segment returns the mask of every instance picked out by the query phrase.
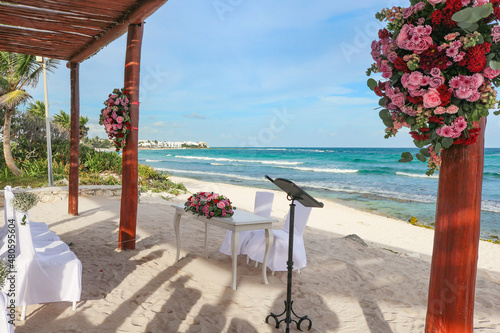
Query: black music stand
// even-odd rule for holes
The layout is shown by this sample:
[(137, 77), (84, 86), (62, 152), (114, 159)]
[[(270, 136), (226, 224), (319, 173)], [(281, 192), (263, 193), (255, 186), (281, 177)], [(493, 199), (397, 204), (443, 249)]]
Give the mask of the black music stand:
[[(291, 181), (280, 178), (272, 179), (266, 175), (265, 177), (272, 182), (287, 194), (287, 199), (291, 201), (290, 205), (289, 246), (287, 268), (288, 273), (287, 280), (287, 298), (285, 302), (285, 310), (278, 315), (272, 313), (266, 317), (266, 323), (270, 323), (267, 320), (271, 317), (276, 321), (276, 328), (279, 328), (281, 322), (285, 320), (286, 326), (286, 332), (289, 332), (289, 326), (291, 322), (295, 322), (299, 330), (302, 331), (300, 326), (303, 321), (309, 321), (308, 330), (310, 330), (312, 326), (312, 322), (307, 315), (300, 317), (294, 312), (292, 307), (293, 303), (291, 299), (292, 278), (293, 262), (293, 247), (294, 225), (294, 220), (295, 200), (298, 200), (304, 207), (316, 207), (323, 208), (323, 203), (319, 202)], [(291, 313), (300, 320), (298, 321), (291, 318)], [(286, 315), (283, 319), (279, 320), (279, 316)]]

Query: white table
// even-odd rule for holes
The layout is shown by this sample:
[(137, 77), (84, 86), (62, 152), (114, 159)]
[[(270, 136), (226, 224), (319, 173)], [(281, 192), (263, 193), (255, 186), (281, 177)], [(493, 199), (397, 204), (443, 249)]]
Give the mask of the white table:
[(179, 260), (181, 246), (179, 233), (181, 216), (186, 215), (191, 218), (205, 223), (205, 257), (208, 258), (207, 241), (208, 243), (208, 229), (209, 225), (214, 225), (232, 231), (232, 288), (236, 291), (237, 261), (237, 253), (239, 246), (240, 231), (257, 230), (264, 229), (266, 238), (266, 247), (262, 271), (264, 283), (268, 284), (267, 274), (266, 276), (267, 261), (273, 238), (272, 226), (277, 220), (260, 216), (246, 211), (236, 210), (232, 217), (212, 217), (210, 220), (203, 216), (198, 216), (189, 212), (184, 212), (184, 205), (172, 205), (176, 210), (173, 221), (176, 238), (177, 252), (175, 262)]

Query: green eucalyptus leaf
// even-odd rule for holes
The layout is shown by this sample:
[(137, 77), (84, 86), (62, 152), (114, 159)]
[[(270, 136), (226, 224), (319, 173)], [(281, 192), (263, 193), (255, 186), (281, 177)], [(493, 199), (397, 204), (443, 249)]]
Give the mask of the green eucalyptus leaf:
[(426, 157), (430, 157), (430, 154), (427, 148), (423, 148), (421, 149), (420, 150), (420, 154)]
[(383, 121), (384, 125), (388, 127), (392, 127), (394, 124), (392, 120), (388, 119), (383, 119)]
[(367, 84), (369, 88), (373, 91), (376, 87), (378, 85), (376, 80), (375, 80), (372, 78), (371, 78), (367, 80)]
[(418, 153), (414, 156), (416, 156), (418, 160), (422, 162), (426, 162), (426, 157), (419, 153)]
[(416, 147), (420, 148), (424, 147), (424, 143), (423, 141), (415, 140), (414, 139), (414, 143)]
[(472, 32), (477, 30), (479, 26), (477, 23), (463, 22), (461, 22), (457, 24), (460, 27), (464, 30), (468, 32)]
[(383, 107), (384, 105), (385, 107), (385, 104), (387, 100), (387, 99), (386, 97), (382, 97), (379, 101), (379, 105)]
[(451, 138), (450, 138), (447, 137), (442, 139), (442, 146), (446, 149), (452, 146), (454, 140)]
[(469, 23), (468, 23), (464, 21), (460, 22), (459, 21), (457, 25), (461, 28), (465, 30), (469, 30), (469, 27), (473, 24)]
[(465, 20), (465, 22), (472, 23), (473, 23), (477, 22), (482, 19), (482, 17), (478, 9), (479, 9), (479, 7), (475, 7), (473, 8), (469, 8), (472, 9), (471, 15)]
[(473, 9), (474, 8), (466, 8), (464, 9), (459, 11), (454, 14), (453, 13), (452, 19), (453, 21), (458, 22), (464, 22), (472, 15)]
[(389, 110), (385, 109), (383, 109), (379, 112), (379, 116), (382, 120), (387, 119), (392, 119), (391, 114), (390, 116)]
[(499, 70), (500, 68), (500, 62), (496, 61), (490, 61), (490, 63), (489, 64), (491, 68), (495, 70)]
[(414, 159), (413, 158), (412, 154), (408, 152), (405, 152), (401, 154), (401, 159), (398, 161), (404, 163), (410, 162)]
[(487, 58), (487, 63), (488, 63), (495, 57), (495, 53), (491, 53), (487, 55), (486, 60)]
[(435, 146), (434, 149), (435, 153), (438, 154), (439, 154), (439, 153), (442, 148), (442, 144), (438, 142)]
[(500, 116), (500, 110), (496, 111), (494, 111), (493, 114), (498, 116), (499, 114)]
[(492, 3), (488, 3), (478, 7), (473, 7), (474, 12), (478, 14), (481, 18), (486, 18), (491, 15), (493, 11), (493, 7)]
[(481, 35), (480, 34), (478, 41), (479, 44), (483, 44), (484, 42), (484, 37)]

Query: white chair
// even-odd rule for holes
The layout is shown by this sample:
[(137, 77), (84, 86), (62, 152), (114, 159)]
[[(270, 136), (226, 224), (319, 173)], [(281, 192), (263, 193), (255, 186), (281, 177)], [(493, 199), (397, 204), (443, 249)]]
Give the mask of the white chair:
[[(297, 201), (294, 214), (293, 259), (294, 264), (292, 269), (297, 270), (306, 267), (307, 261), (303, 236), (304, 231), (311, 212), (312, 207), (305, 207)], [(290, 222), (288, 213), (286, 220), (285, 225), (283, 230), (273, 230), (274, 237), (267, 262), (267, 266), (273, 271), (287, 271), (289, 235), (289, 226)], [(264, 230), (258, 230), (248, 241), (245, 250), (244, 250), (251, 259), (256, 261), (262, 263), (264, 258), (266, 242)]]
[(8, 308), (7, 310), (8, 303), (8, 299), (6, 294), (2, 292), (0, 292), (0, 332), (5, 333), (14, 333), (14, 329), (12, 324), (12, 320), (8, 314)]
[[(270, 192), (260, 191), (256, 192), (254, 207), (254, 213), (260, 216), (268, 218), (271, 216), (272, 207), (274, 198), (274, 193)], [(240, 234), (240, 242), (238, 252), (237, 254), (246, 254), (244, 250), (248, 241), (256, 231), (241, 231)], [(231, 246), (232, 231), (227, 231), (225, 238), (220, 248), (220, 252), (228, 255), (232, 255)]]
[(80, 261), (72, 251), (52, 251), (40, 252), (35, 250), (31, 235), (31, 229), (28, 225), (20, 225), (21, 214), (16, 211), (15, 220), (17, 231), (17, 240), (16, 244), (20, 249), (20, 253), (16, 260), (17, 277), (16, 278), (16, 286), (15, 305), (23, 307), (21, 316), (21, 320), (25, 319), (27, 305), (52, 302), (67, 301), (73, 302), (73, 309), (76, 310), (76, 302), (80, 300), (81, 292), (82, 267)]
[[(50, 231), (47, 225), (43, 222), (30, 222), (29, 225), (32, 231), (33, 240), (36, 242), (41, 241), (59, 241), (60, 239), (56, 234)], [(8, 219), (7, 218), (7, 212), (9, 209), (13, 209), (12, 201), (14, 197), (11, 186), (6, 186), (4, 193), (4, 206), (5, 222), (4, 226), (0, 231), (0, 239), (3, 239), (7, 232)]]

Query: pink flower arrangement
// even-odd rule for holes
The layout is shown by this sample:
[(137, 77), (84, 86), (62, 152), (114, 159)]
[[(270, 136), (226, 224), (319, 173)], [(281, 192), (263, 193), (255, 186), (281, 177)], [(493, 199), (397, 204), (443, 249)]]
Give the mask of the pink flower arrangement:
[(112, 140), (117, 152), (126, 145), (126, 140), (128, 133), (130, 133), (132, 127), (129, 112), (131, 105), (130, 101), (128, 97), (128, 93), (124, 88), (120, 89), (114, 89), (113, 91), (104, 102), (105, 107), (101, 111), (100, 119), (99, 123), (105, 127), (105, 130), (110, 140)]
[(184, 209), (187, 213), (189, 211), (199, 216), (204, 215), (208, 219), (215, 217), (231, 217), (234, 213), (235, 207), (233, 207), (231, 201), (227, 197), (211, 192), (197, 192), (188, 198), (184, 205)]
[[(500, 86), (500, 27), (497, 22), (500, 18), (500, 0), (410, 0), (409, 8), (393, 7), (376, 14), (377, 19), (388, 22), (386, 28), (379, 31), (378, 40), (372, 42), (371, 55), (375, 62), (368, 70), (366, 74), (380, 73), (381, 80), (369, 79), (368, 86), (380, 99), (379, 104), (382, 109), (379, 114), (386, 126), (386, 138), (394, 136), (404, 127), (408, 128), (416, 146), (421, 149), (415, 156), (421, 161), (428, 162), (428, 175), (439, 169), (441, 161), (440, 152), (456, 144), (473, 144), (476, 140), (479, 130), (476, 125), (481, 118), (488, 116), (489, 110), (497, 105), (497, 94), (494, 88)], [(414, 156), (408, 152), (402, 154), (401, 162), (410, 162)]]

